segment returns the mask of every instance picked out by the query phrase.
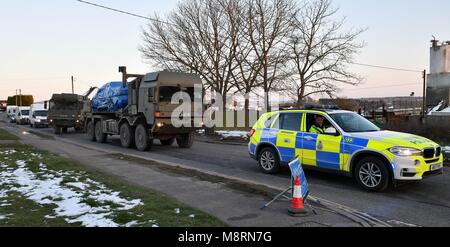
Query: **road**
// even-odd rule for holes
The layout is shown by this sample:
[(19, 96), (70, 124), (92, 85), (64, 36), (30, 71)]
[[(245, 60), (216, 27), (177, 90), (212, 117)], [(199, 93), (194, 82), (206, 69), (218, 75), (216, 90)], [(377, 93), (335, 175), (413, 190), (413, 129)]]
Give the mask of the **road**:
[[(404, 184), (396, 188), (391, 188), (383, 193), (369, 193), (361, 190), (353, 179), (337, 175), (308, 171), (307, 178), (311, 189), (311, 193), (316, 197), (338, 203), (367, 214), (394, 225), (410, 224), (420, 226), (450, 226), (450, 168), (445, 168), (444, 175), (430, 178), (420, 182)], [(107, 144), (99, 144), (88, 141), (84, 135), (71, 132), (58, 138), (86, 147), (107, 149), (119, 153), (134, 154), (205, 170), (226, 175), (266, 184), (270, 186), (281, 188), (289, 187), (289, 172), (286, 168), (277, 176), (262, 174), (255, 161), (249, 158), (246, 146), (208, 143), (197, 141), (191, 149), (180, 149), (175, 146), (169, 147), (162, 147), (157, 141), (150, 152), (142, 153), (135, 150), (121, 148), (117, 137), (110, 138)], [(52, 135), (52, 129), (35, 129), (32, 131), (42, 133), (46, 135)]]

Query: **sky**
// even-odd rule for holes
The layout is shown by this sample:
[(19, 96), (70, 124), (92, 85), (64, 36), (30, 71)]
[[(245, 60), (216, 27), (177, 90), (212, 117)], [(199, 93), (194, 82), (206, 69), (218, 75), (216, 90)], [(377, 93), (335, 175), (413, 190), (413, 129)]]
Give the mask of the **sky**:
[[(22, 89), (22, 93), (34, 95), (36, 101), (48, 100), (53, 93), (71, 93), (71, 76), (75, 76), (75, 93), (85, 93), (92, 86), (100, 86), (109, 81), (120, 80), (121, 76), (118, 72), (118, 66), (125, 65), (130, 73), (147, 73), (155, 70), (143, 60), (138, 50), (141, 40), (141, 32), (147, 21), (143, 19), (117, 13), (83, 4), (73, 0), (18, 0), (12, 1), (0, 0), (0, 59), (0, 100), (15, 94), (15, 89)], [(337, 17), (346, 16), (346, 28), (367, 28), (366, 32), (359, 38), (367, 44), (356, 58), (356, 62), (361, 63), (415, 70), (429, 69), (429, 46), (433, 35), (440, 40), (450, 40), (449, 24), (450, 16), (443, 11), (450, 9), (450, 0), (334, 0), (334, 5), (340, 8)], [(415, 73), (371, 68), (352, 64), (349, 69), (365, 78), (364, 83), (358, 87), (343, 85), (338, 96), (353, 98), (373, 97), (409, 96), (413, 91), (418, 96), (422, 95), (422, 76), (420, 72)], [(164, 14), (176, 6), (177, 0), (90, 0), (93, 2), (147, 16), (155, 13)]]

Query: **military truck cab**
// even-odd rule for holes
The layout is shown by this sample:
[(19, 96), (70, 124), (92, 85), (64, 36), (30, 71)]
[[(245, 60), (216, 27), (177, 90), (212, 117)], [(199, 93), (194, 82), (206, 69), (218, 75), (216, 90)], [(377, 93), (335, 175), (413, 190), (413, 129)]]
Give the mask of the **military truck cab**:
[(74, 94), (54, 94), (50, 101), (50, 105), (48, 113), (48, 121), (49, 125), (53, 127), (54, 133), (58, 135), (62, 133), (67, 133), (69, 128), (75, 128), (76, 131), (80, 131), (83, 130), (85, 113), (90, 110), (90, 100), (83, 96)]
[[(122, 67), (118, 70), (123, 73), (122, 89), (108, 89), (118, 93), (110, 95), (110, 100), (106, 96), (105, 104), (108, 104), (109, 100), (116, 104), (108, 109), (101, 111), (93, 109), (86, 122), (86, 132), (90, 140), (102, 143), (106, 142), (108, 136), (115, 135), (120, 135), (121, 145), (125, 148), (130, 148), (135, 147), (141, 151), (146, 151), (151, 148), (155, 139), (160, 140), (162, 145), (169, 146), (176, 142), (180, 148), (189, 148), (193, 145), (194, 137), (194, 132), (196, 128), (194, 121), (194, 109), (186, 116), (180, 116), (180, 118), (190, 118), (191, 124), (187, 127), (176, 128), (172, 123), (172, 113), (181, 105), (177, 104), (172, 104), (172, 96), (179, 92), (186, 92), (194, 102), (194, 97), (202, 97), (202, 95), (195, 95), (194, 92), (195, 85), (201, 85), (201, 78), (197, 75), (184, 73), (164, 71), (146, 74), (147, 75), (132, 75), (126, 73), (126, 67)], [(120, 98), (124, 92), (124, 88), (128, 89), (126, 100), (120, 107)], [(93, 104), (96, 104), (96, 96), (93, 100)], [(104, 109), (109, 107), (100, 107), (97, 109)], [(134, 79), (128, 83), (128, 78)], [(109, 83), (111, 88), (113, 83)], [(104, 91), (109, 91), (105, 87)]]

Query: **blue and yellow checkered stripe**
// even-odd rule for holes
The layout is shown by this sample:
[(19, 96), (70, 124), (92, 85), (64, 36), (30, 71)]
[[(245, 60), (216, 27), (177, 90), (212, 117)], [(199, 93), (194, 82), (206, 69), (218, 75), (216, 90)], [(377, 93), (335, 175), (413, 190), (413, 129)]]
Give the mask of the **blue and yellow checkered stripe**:
[[(339, 137), (313, 134), (309, 133), (292, 132), (296, 134), (287, 134), (277, 130), (271, 129), (259, 129), (251, 139), (250, 147), (250, 153), (256, 155), (256, 148), (259, 143), (270, 143), (276, 146), (280, 154), (280, 160), (283, 162), (290, 162), (297, 156), (302, 158), (302, 164), (327, 169), (346, 171), (350, 170), (349, 162), (352, 155), (356, 152), (369, 148), (378, 150), (381, 147), (375, 142), (364, 139), (349, 137)], [(288, 143), (284, 142), (287, 138), (291, 141)]]

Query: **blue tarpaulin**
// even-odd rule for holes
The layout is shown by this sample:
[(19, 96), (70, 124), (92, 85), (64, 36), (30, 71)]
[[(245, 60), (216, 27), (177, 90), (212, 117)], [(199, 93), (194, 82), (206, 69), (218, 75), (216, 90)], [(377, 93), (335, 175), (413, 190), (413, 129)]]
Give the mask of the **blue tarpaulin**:
[(92, 109), (93, 113), (100, 112), (112, 113), (124, 108), (128, 105), (128, 83), (124, 88), (122, 82), (109, 82), (99, 89), (95, 96), (92, 100)]

